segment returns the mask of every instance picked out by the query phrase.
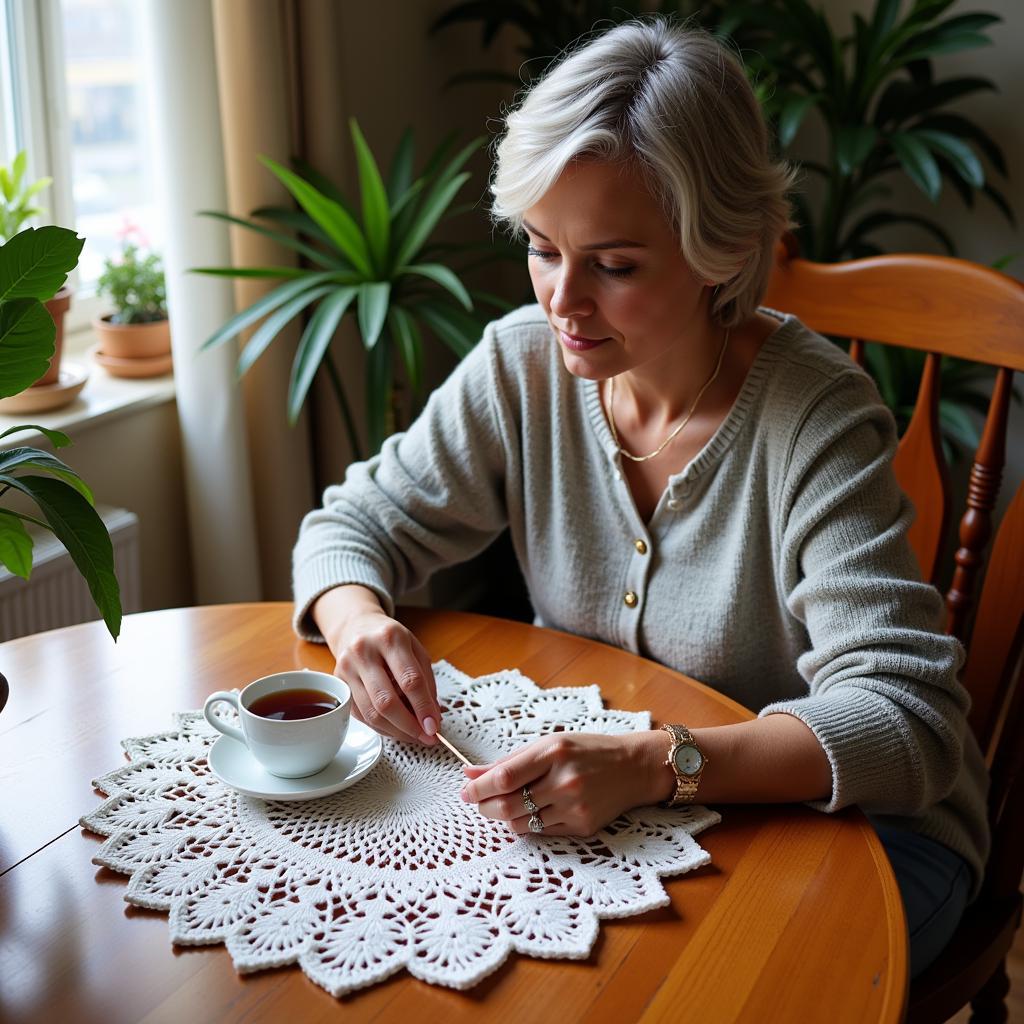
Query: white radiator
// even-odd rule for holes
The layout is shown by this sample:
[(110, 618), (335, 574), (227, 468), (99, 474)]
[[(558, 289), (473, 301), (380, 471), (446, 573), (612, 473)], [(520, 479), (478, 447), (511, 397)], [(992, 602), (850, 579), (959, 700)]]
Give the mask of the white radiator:
[[(34, 540), (33, 567), (29, 580), (23, 580), (0, 565), (0, 641), (97, 619), (101, 617), (90, 595), (87, 584), (79, 574), (68, 552), (48, 531), (29, 525), (28, 529)], [(126, 509), (98, 506), (97, 508), (111, 536), (116, 573), (120, 586), (123, 612), (127, 613), (140, 610), (141, 598), (138, 517)]]

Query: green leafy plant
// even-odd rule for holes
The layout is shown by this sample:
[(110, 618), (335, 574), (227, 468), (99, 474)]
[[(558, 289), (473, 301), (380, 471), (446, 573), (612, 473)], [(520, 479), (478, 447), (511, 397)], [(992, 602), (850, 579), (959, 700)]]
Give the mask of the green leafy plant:
[[(349, 122), (359, 173), (361, 219), (337, 186), (302, 161), (294, 161), (292, 171), (263, 156), (261, 160), (295, 198), (300, 210), (267, 207), (252, 211), (249, 220), (210, 210), (203, 213), (267, 236), (300, 254), (304, 267), (197, 267), (194, 272), (232, 277), (280, 279), (283, 283), (231, 319), (204, 343), (204, 349), (224, 343), (262, 320), (239, 355), (238, 372), (243, 375), (289, 322), (308, 315), (294, 359), (288, 393), (288, 419), (295, 423), (319, 367), (325, 366), (356, 458), (362, 458), (362, 446), (331, 345), (343, 316), (354, 315), (368, 356), (365, 385), (369, 447), (375, 452), (395, 424), (395, 370), (397, 362), (411, 387), (416, 405), (423, 400), (423, 328), (429, 329), (460, 358), (478, 341), (483, 324), (474, 314), (474, 299), (505, 309), (510, 305), (493, 296), (468, 290), (457, 272), (440, 259), (470, 253), (474, 247), (429, 241), (442, 219), (461, 211), (451, 203), (471, 175), (461, 169), (483, 141), (476, 139), (451, 156), (452, 138), (441, 144), (419, 176), (414, 178), (414, 141), (408, 130), (397, 147), (386, 183), (355, 119)], [(459, 273), (502, 255), (494, 250), (459, 269)]]
[[(0, 560), (10, 571), (27, 580), (32, 568), (33, 541), (24, 524), (28, 522), (52, 532), (65, 546), (88, 587), (113, 639), (118, 637), (122, 613), (110, 538), (94, 506), (91, 491), (74, 470), (50, 453), (30, 447), (15, 447), (0, 452), (0, 500), (11, 491), (19, 492), (34, 503), (42, 517), (0, 506)], [(0, 398), (18, 394), (41, 376), (54, 352), (55, 326), (43, 303), (60, 289), (70, 271), (76, 266), (84, 241), (69, 229), (50, 227), (23, 230), (0, 247)], [(34, 425), (19, 425), (4, 431), (0, 438), (31, 429), (44, 434), (57, 449), (71, 444), (66, 434)]]
[(154, 251), (144, 254), (140, 246), (125, 235), (119, 256), (104, 259), (103, 272), (97, 282), (98, 294), (110, 296), (116, 310), (109, 318), (111, 323), (124, 325), (148, 323), (167, 319), (165, 279), (160, 257)]
[[(800, 248), (809, 258), (826, 262), (881, 253), (874, 234), (892, 224), (910, 225), (929, 233), (950, 255), (956, 252), (954, 240), (936, 219), (876, 205), (893, 194), (886, 181), (893, 173), (904, 174), (934, 203), (946, 182), (972, 207), (978, 194), (985, 194), (1012, 223), (1014, 214), (985, 164), (1004, 177), (1008, 171), (1001, 147), (971, 119), (949, 108), (964, 97), (996, 88), (991, 80), (978, 76), (936, 78), (933, 57), (992, 44), (986, 31), (1001, 20), (997, 15), (979, 12), (943, 18), (956, 0), (915, 0), (900, 18), (900, 0), (877, 0), (869, 20), (855, 13), (849, 33), (836, 34), (824, 14), (805, 0), (777, 0), (761, 4), (748, 1), (731, 6), (726, 30), (735, 22), (743, 23), (751, 49), (748, 63), (763, 87), (765, 109), (776, 124), (780, 146), (807, 171), (821, 177), (824, 193), (819, 210), (812, 209), (803, 193), (797, 194)], [(818, 113), (826, 133), (826, 160), (802, 159), (794, 145), (798, 129), (812, 111)]]
[[(835, 34), (825, 15), (806, 0), (778, 0), (760, 5), (749, 1), (733, 5), (719, 28), (728, 31), (734, 19), (743, 24), (749, 50), (749, 70), (760, 85), (766, 112), (776, 126), (780, 147), (801, 167), (822, 179), (821, 205), (814, 209), (803, 189), (794, 194), (801, 252), (820, 263), (876, 255), (883, 251), (876, 233), (892, 225), (907, 225), (927, 233), (952, 256), (957, 253), (954, 239), (936, 218), (878, 204), (892, 198), (891, 175), (903, 174), (934, 203), (947, 183), (969, 207), (984, 193), (1013, 224), (1014, 214), (1001, 190), (991, 181), (993, 171), (1006, 176), (1006, 161), (1000, 146), (972, 120), (949, 107), (966, 96), (996, 88), (989, 79), (976, 76), (937, 78), (932, 58), (991, 44), (986, 31), (1001, 19), (982, 12), (944, 17), (956, 0), (914, 0), (901, 18), (901, 0), (877, 0), (868, 19), (854, 13), (848, 34)], [(945, 359), (941, 371), (940, 423), (947, 459), (977, 447), (979, 436), (969, 410), (986, 411), (991, 369), (959, 359)], [(866, 350), (868, 368), (903, 431), (913, 411), (923, 363), (923, 354), (870, 344)], [(825, 129), (827, 158), (821, 162), (801, 157), (797, 144), (798, 129), (814, 111)]]
[(40, 207), (32, 205), (34, 198), (44, 189), (53, 183), (51, 177), (43, 177), (29, 184), (23, 181), (27, 165), (27, 151), (20, 151), (15, 157), (10, 166), (0, 166), (0, 242), (6, 241), (18, 233), (25, 221), (35, 216), (42, 215), (45, 211)]

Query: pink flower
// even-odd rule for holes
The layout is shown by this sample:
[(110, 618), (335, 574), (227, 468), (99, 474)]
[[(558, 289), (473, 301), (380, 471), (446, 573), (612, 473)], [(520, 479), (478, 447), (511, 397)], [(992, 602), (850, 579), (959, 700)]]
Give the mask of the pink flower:
[(134, 235), (140, 248), (146, 249), (150, 248), (150, 242), (148, 237), (142, 227), (125, 215), (122, 226), (115, 234), (124, 244)]

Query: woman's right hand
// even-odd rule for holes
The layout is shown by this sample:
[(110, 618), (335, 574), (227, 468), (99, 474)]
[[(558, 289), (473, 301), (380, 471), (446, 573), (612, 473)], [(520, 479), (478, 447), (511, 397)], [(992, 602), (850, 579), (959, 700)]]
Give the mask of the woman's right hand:
[(430, 658), (423, 646), (408, 628), (385, 613), (375, 595), (365, 588), (344, 586), (324, 593), (314, 606), (312, 613), (336, 659), (335, 672), (352, 690), (354, 715), (377, 732), (402, 741), (416, 740), (434, 746), (440, 722), (440, 711)]

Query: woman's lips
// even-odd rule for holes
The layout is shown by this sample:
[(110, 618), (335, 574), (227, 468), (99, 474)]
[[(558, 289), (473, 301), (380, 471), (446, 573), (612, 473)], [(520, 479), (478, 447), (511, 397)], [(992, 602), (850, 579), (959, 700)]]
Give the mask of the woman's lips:
[(605, 338), (599, 339), (592, 339), (571, 335), (559, 329), (559, 336), (563, 345), (574, 351), (584, 351), (592, 349), (602, 344), (609, 339)]

